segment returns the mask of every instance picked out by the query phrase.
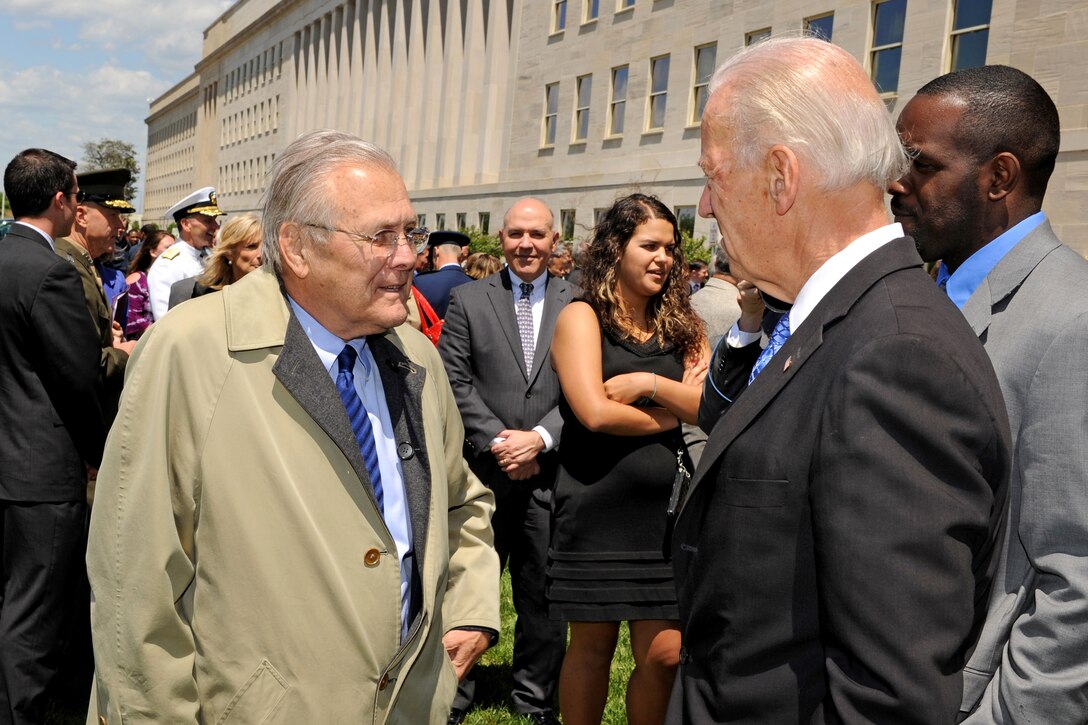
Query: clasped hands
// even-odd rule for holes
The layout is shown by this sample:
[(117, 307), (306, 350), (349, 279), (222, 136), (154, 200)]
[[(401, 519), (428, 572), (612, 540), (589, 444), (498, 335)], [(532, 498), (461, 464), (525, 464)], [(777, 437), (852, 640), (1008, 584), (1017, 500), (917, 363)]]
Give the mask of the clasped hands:
[(490, 448), (500, 467), (512, 481), (519, 481), (528, 479), (540, 472), (540, 467), (536, 458), (546, 445), (538, 432), (532, 431), (522, 431), (505, 429), (499, 433), (497, 437), (505, 439)]

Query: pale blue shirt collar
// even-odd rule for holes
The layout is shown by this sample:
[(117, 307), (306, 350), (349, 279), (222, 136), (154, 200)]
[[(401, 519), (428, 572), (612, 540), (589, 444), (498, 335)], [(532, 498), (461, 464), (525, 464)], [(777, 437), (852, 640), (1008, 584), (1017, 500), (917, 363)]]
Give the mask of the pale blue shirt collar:
[(873, 252), (894, 240), (904, 236), (903, 229), (899, 223), (892, 223), (869, 232), (854, 240), (841, 250), (826, 260), (809, 278), (801, 288), (789, 312), (790, 333), (796, 331), (812, 311), (840, 280), (844, 277), (859, 263)]
[(944, 288), (952, 302), (961, 309), (989, 274), (1004, 257), (1010, 251), (1027, 235), (1046, 219), (1045, 213), (1041, 211), (1024, 219), (975, 252), (950, 275), (943, 261), (938, 271), (937, 283)]

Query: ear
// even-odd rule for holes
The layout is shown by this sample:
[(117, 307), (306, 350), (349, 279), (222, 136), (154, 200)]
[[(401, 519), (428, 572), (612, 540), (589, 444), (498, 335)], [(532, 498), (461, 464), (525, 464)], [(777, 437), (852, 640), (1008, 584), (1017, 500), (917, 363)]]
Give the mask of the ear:
[(559, 241), (560, 235), (558, 231), (554, 231), (552, 234), (551, 244), (550, 247), (553, 252), (558, 241)]
[(793, 206), (797, 197), (799, 182), (799, 160), (795, 153), (787, 147), (782, 145), (774, 145), (768, 152), (766, 162), (767, 181), (769, 196), (774, 205), (776, 213), (780, 216), (784, 216)]
[(280, 225), (278, 240), (282, 265), (287, 270), (295, 277), (302, 279), (308, 276), (310, 269), (310, 262), (309, 257), (312, 252), (298, 225), (292, 222), (287, 222)]
[(983, 180), (989, 185), (986, 189), (988, 200), (997, 201), (1005, 198), (1018, 186), (1021, 175), (1021, 166), (1018, 158), (1010, 152), (1001, 152), (987, 163), (986, 170), (987, 177)]
[(74, 226), (78, 226), (82, 228), (86, 228), (87, 214), (87, 207), (83, 204), (77, 204), (75, 212), (75, 217)]

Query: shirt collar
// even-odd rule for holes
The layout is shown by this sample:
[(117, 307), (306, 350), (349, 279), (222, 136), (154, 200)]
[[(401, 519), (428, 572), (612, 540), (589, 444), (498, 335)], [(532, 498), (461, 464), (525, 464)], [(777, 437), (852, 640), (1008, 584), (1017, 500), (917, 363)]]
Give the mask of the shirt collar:
[(329, 331), (292, 298), (288, 295), (288, 300), (299, 322), (318, 355), (324, 367), (334, 376), (336, 372), (333, 368), (345, 345), (351, 345), (357, 352), (359, 361), (363, 364), (366, 376), (370, 374), (370, 356), (365, 354), (367, 343), (365, 338), (354, 339), (346, 343), (340, 338)]
[(53, 250), (55, 251), (55, 243), (53, 238), (48, 234), (39, 228), (35, 226), (22, 221), (17, 221), (13, 223), (33, 230), (44, 238)]
[(949, 273), (943, 261), (938, 271), (937, 281), (945, 290), (951, 300), (957, 307), (962, 308), (988, 275), (1004, 257), (1011, 250), (1029, 233), (1042, 223), (1046, 218), (1045, 213), (1041, 211), (1024, 219), (979, 249), (960, 265), (955, 272)]
[(824, 262), (802, 287), (789, 313), (790, 330), (791, 334), (797, 329), (828, 292), (862, 260), (877, 249), (894, 240), (904, 236), (900, 223), (892, 223), (867, 233), (856, 239)]

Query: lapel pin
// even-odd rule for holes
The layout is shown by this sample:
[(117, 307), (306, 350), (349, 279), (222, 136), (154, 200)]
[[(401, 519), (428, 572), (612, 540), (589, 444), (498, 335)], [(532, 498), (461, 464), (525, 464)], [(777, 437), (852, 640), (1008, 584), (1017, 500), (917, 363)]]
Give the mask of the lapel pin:
[(784, 364), (783, 371), (785, 373), (791, 367), (792, 363), (792, 354), (791, 356), (787, 358)]

